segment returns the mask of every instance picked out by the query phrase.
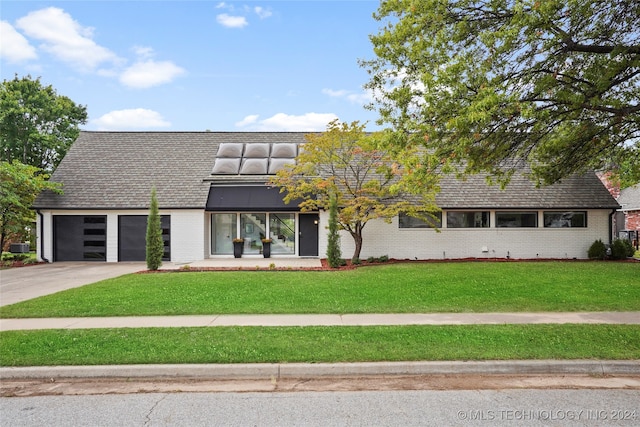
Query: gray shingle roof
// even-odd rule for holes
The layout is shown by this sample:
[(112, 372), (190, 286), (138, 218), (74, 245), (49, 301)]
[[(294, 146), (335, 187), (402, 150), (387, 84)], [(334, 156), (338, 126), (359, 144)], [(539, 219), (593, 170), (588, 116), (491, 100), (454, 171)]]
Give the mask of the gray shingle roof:
[(83, 131), (53, 174), (52, 181), (64, 183), (63, 196), (44, 191), (37, 199), (33, 207), (44, 209), (125, 209), (148, 208), (152, 186), (156, 187), (160, 208), (205, 208), (210, 182), (204, 182), (210, 175), (219, 144), (225, 142), (267, 142), (271, 143), (288, 142), (300, 143), (305, 141), (303, 132), (280, 133), (268, 132), (91, 132)]
[(640, 184), (636, 184), (636, 185), (620, 190), (620, 194), (617, 200), (620, 205), (622, 206), (622, 210), (640, 210)]
[(533, 182), (526, 178), (524, 174), (515, 174), (504, 191), (497, 185), (488, 185), (484, 176), (478, 175), (471, 176), (463, 181), (448, 177), (444, 178), (441, 183), (441, 191), (436, 198), (437, 205), (444, 209), (451, 208), (463, 209), (470, 208), (556, 209), (601, 209), (614, 209), (619, 206), (595, 173), (591, 172), (580, 176), (569, 177), (554, 185), (537, 188)]
[[(205, 208), (210, 182), (238, 180), (238, 176), (212, 176), (211, 172), (219, 145), (224, 142), (239, 143), (304, 143), (307, 132), (91, 132), (83, 131), (52, 176), (52, 181), (64, 182), (63, 196), (44, 191), (37, 199), (33, 207), (43, 209), (148, 209), (151, 187), (156, 186), (160, 208)], [(487, 185), (483, 176), (471, 176), (465, 182), (448, 177), (443, 180), (437, 202), (440, 207), (446, 209), (510, 208), (519, 209), (529, 208), (558, 209), (618, 208), (617, 204), (595, 174), (591, 173), (584, 176), (568, 178), (553, 186), (539, 188), (521, 175), (514, 176), (506, 190)]]

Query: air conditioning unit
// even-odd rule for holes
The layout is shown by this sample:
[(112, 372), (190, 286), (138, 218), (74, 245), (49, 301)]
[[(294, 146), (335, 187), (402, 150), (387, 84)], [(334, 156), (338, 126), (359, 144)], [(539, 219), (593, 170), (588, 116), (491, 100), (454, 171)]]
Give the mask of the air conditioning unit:
[(13, 253), (29, 253), (30, 251), (29, 247), (29, 243), (14, 243), (10, 244), (10, 252)]

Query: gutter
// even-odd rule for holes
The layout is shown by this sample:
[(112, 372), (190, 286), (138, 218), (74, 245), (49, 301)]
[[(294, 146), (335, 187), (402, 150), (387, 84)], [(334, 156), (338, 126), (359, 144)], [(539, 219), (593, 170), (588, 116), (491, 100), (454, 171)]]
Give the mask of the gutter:
[(36, 208), (36, 212), (40, 219), (40, 250), (41, 258), (44, 262), (49, 263), (51, 262), (48, 259), (44, 257), (44, 237), (43, 239), (44, 231), (44, 217), (40, 210)]

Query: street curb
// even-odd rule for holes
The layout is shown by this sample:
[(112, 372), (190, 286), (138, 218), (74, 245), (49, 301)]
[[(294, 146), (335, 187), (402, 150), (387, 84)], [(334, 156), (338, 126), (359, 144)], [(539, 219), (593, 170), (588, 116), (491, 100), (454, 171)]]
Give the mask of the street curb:
[(225, 380), (238, 379), (261, 379), (338, 377), (393, 376), (469, 374), (496, 375), (558, 375), (562, 374), (607, 376), (640, 375), (640, 360), (621, 361), (611, 360), (569, 360), (565, 361), (551, 360), (536, 360), (530, 361), (516, 360), (514, 361), (437, 361), (391, 362), (337, 363), (319, 363), (315, 364), (299, 363), (251, 364), (193, 364), (69, 366), (11, 367), (0, 367), (0, 379), (48, 379), (71, 378), (192, 378)]

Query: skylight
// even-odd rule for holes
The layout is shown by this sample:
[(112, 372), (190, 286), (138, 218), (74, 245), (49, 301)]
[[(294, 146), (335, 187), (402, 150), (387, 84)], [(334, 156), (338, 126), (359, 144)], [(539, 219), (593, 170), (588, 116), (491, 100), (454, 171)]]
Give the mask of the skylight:
[(212, 175), (271, 175), (289, 165), (295, 164), (295, 159), (298, 149), (297, 144), (293, 143), (221, 143), (217, 152), (212, 171)]

